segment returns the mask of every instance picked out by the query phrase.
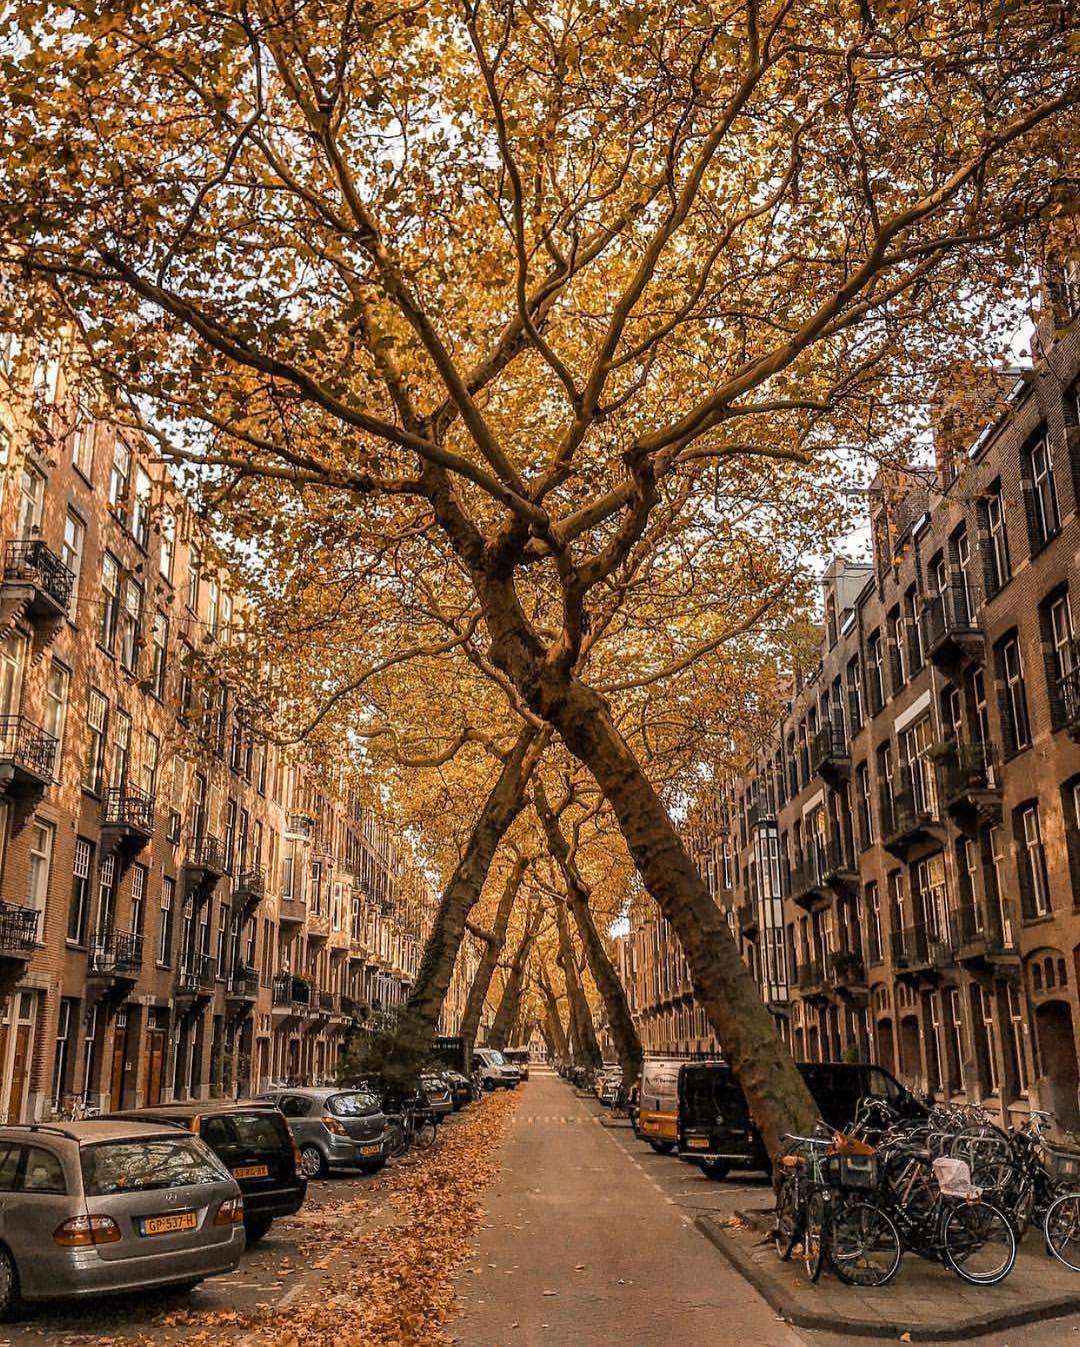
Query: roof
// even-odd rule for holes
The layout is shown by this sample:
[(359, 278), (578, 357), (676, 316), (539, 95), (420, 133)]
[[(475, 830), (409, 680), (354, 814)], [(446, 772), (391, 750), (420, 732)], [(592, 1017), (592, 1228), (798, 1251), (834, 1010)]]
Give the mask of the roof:
[(35, 1124), (19, 1124), (0, 1127), (0, 1139), (27, 1141), (65, 1138), (79, 1145), (91, 1144), (98, 1142), (157, 1137), (173, 1134), (156, 1123), (104, 1117), (70, 1122), (63, 1121)]
[(274, 1107), (272, 1101), (265, 1099), (245, 1100), (194, 1100), (180, 1101), (135, 1109), (115, 1111), (106, 1116), (113, 1119), (129, 1119), (135, 1121), (158, 1118), (180, 1119), (198, 1116), (203, 1117), (253, 1109), (269, 1109)]

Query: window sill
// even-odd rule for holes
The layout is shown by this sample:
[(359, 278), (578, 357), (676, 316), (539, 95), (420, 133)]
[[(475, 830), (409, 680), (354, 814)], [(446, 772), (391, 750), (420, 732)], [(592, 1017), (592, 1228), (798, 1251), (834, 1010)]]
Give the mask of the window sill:
[(1046, 913), (1029, 916), (1021, 916), (1021, 924), (1024, 929), (1052, 922), (1059, 914), (1052, 910)]

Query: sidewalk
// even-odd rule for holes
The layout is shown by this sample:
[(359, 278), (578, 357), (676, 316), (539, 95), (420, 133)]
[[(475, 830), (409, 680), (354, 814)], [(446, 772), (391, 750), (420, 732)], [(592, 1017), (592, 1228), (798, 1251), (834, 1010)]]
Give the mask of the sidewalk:
[(1038, 1232), (1029, 1232), (1010, 1277), (996, 1287), (979, 1287), (964, 1282), (947, 1269), (906, 1252), (896, 1277), (886, 1288), (868, 1289), (848, 1287), (826, 1271), (817, 1285), (807, 1281), (800, 1261), (781, 1262), (768, 1235), (769, 1217), (754, 1211), (728, 1223), (703, 1215), (694, 1222), (698, 1228), (778, 1314), (794, 1326), (850, 1336), (879, 1337), (917, 1342), (963, 1340), (1080, 1311), (1080, 1277), (1043, 1254)]

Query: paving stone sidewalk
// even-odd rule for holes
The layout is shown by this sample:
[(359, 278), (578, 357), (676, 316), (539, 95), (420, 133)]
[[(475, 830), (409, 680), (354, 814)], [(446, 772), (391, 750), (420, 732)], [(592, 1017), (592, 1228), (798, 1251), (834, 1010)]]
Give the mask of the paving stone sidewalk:
[[(876, 1337), (915, 1342), (964, 1340), (1029, 1323), (1038, 1323), (1080, 1311), (1080, 1277), (1044, 1255), (1031, 1232), (1010, 1276), (997, 1287), (979, 1287), (963, 1282), (947, 1269), (906, 1252), (896, 1279), (887, 1287), (872, 1289), (850, 1288), (826, 1272), (816, 1285), (803, 1276), (801, 1262), (781, 1262), (767, 1233), (769, 1222), (761, 1213), (753, 1213), (737, 1225), (703, 1215), (694, 1223), (777, 1314), (795, 1326), (854, 1337)], [(1051, 1327), (1046, 1341), (1053, 1341)]]

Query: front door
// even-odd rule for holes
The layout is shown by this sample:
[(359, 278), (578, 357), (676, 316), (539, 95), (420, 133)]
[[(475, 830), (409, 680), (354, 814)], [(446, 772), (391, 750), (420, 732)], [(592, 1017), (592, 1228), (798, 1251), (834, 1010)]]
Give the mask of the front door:
[(161, 1103), (161, 1089), (165, 1044), (165, 1033), (159, 1029), (150, 1029), (147, 1039), (147, 1051), (146, 1074), (144, 1089), (145, 1105), (155, 1106)]
[(126, 1023), (118, 1023), (115, 1029), (110, 1079), (110, 1108), (115, 1111), (123, 1107), (124, 1068), (126, 1059), (127, 1031)]

